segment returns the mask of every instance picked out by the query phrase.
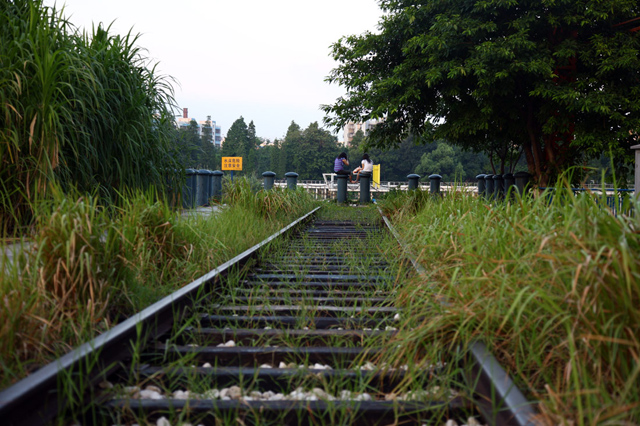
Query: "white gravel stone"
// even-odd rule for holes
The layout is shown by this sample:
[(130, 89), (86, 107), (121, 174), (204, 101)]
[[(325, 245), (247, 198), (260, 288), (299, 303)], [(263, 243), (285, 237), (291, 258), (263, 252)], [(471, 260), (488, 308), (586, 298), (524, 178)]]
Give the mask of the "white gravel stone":
[(162, 394), (160, 393), (164, 393), (163, 392), (159, 387), (151, 385), (149, 385), (144, 389), (146, 390), (156, 392)]
[(322, 389), (317, 387), (312, 389), (311, 393), (320, 399), (328, 399), (329, 395)]
[(467, 421), (467, 426), (482, 426), (480, 422), (479, 422), (473, 417), (469, 417)]
[(139, 392), (139, 398), (142, 399), (160, 400), (165, 399), (165, 397), (159, 393), (154, 391), (147, 390), (143, 390)]
[(207, 362), (208, 363), (204, 363), (202, 366), (202, 367), (207, 368), (212, 368), (212, 365), (211, 364)]
[(242, 396), (242, 391), (240, 387), (236, 386), (232, 386), (228, 389), (228, 393), (227, 395), (232, 399), (240, 399)]
[(457, 422), (454, 420), (453, 419), (449, 419), (445, 424), (445, 426), (458, 426)]
[(264, 330), (272, 330), (272, 327), (266, 326), (268, 327), (264, 327)]
[(287, 364), (283, 362), (280, 362), (278, 368), (287, 368)]
[(206, 391), (202, 394), (202, 397), (206, 399), (218, 399), (220, 396), (220, 392), (219, 390), (214, 388)]
[(357, 401), (372, 401), (372, 397), (367, 393), (363, 393), (353, 398)]
[(157, 420), (156, 425), (157, 426), (171, 426), (171, 424), (168, 419), (164, 417), (161, 417)]
[(360, 370), (372, 370), (376, 369), (376, 366), (372, 363), (367, 361), (364, 365), (360, 367)]
[(388, 331), (396, 331), (397, 329), (396, 327), (386, 326), (385, 330)]
[(396, 321), (399, 321), (401, 318), (400, 314), (398, 313), (396, 314), (395, 315), (393, 319)]
[(342, 390), (340, 393), (339, 399), (344, 400), (350, 400), (351, 398), (351, 391), (346, 390)]
[(187, 391), (178, 390), (174, 392), (173, 393), (173, 398), (175, 399), (182, 400), (186, 400), (190, 399), (190, 393), (187, 389)]
[(235, 347), (236, 345), (234, 341), (232, 340), (230, 340), (223, 345), (226, 347)]
[(273, 366), (269, 364), (263, 364), (258, 367), (260, 368), (264, 368), (269, 369), (273, 368)]

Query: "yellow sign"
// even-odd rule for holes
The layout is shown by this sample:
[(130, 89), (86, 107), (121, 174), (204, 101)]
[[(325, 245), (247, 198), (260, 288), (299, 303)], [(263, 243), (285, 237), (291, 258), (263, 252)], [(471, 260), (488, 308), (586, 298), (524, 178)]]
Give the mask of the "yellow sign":
[(222, 157), (222, 170), (242, 171), (242, 157)]
[(373, 187), (377, 189), (378, 188), (380, 187), (380, 164), (373, 166), (373, 172), (372, 181)]

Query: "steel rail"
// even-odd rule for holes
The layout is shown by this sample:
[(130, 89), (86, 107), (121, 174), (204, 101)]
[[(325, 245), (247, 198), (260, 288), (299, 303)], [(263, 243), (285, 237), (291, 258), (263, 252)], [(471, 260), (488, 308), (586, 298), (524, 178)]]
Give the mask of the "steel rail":
[[(466, 362), (463, 368), (465, 381), (473, 389), (476, 401), (486, 421), (493, 425), (536, 426), (535, 418), (538, 412), (534, 409), (535, 403), (528, 400), (522, 393), (483, 342), (479, 341), (474, 341), (469, 344)], [(415, 256), (380, 208), (377, 208), (388, 228), (411, 262), (418, 274), (422, 276), (426, 274), (425, 268), (420, 265)], [(441, 304), (448, 304), (444, 300), (438, 299)]]
[(131, 342), (144, 342), (169, 330), (175, 319), (176, 314), (180, 315), (204, 290), (206, 286), (212, 284), (223, 275), (227, 274), (232, 267), (241, 266), (265, 246), (315, 214), (322, 207), (319, 206), (261, 242), (214, 269), (177, 291), (150, 306), (97, 337), (33, 373), (19, 382), (0, 392), (0, 417), (4, 425), (46, 425), (66, 404), (66, 396), (60, 394), (61, 376), (77, 377), (79, 383), (84, 383), (84, 391), (118, 369), (120, 362), (130, 356), (132, 352)]

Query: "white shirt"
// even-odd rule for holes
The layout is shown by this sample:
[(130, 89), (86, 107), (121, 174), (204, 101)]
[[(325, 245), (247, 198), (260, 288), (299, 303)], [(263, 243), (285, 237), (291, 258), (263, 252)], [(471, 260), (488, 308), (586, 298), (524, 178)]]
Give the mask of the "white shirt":
[(366, 160), (362, 160), (361, 166), (362, 165), (363, 172), (367, 172), (372, 173), (373, 171), (373, 163), (372, 161), (370, 162)]

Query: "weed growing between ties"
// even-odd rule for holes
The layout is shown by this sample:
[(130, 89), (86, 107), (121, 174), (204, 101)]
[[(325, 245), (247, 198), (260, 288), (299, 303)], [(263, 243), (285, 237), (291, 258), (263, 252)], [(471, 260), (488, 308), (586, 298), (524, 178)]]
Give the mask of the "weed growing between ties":
[[(567, 186), (538, 197), (517, 198), (509, 202), (491, 202), (457, 192), (436, 199), (420, 194), (391, 197), (383, 203), (402, 235), (427, 271), (427, 276), (399, 289), (398, 301), (408, 309), (406, 331), (395, 337), (400, 347), (396, 357), (439, 359), (442, 352), (481, 337), (531, 399), (540, 399), (543, 418), (552, 423), (636, 422), (640, 417), (640, 395), (637, 384), (640, 377), (640, 258), (639, 216), (615, 216), (606, 206), (606, 200), (595, 194), (574, 195)], [(448, 300), (447, 307), (433, 302), (439, 298)], [(637, 200), (632, 208), (638, 212)]]
[(100, 207), (99, 197), (53, 190), (49, 201), (32, 206), (38, 220), (23, 252), (11, 262), (4, 252), (0, 269), (0, 294), (3, 304), (0, 314), (0, 359), (2, 365), (0, 387), (5, 387), (62, 354), (221, 264), (264, 239), (311, 209), (314, 203), (309, 195), (282, 191), (277, 197), (256, 197), (267, 207), (255, 211), (247, 193), (244, 200), (224, 207), (212, 216), (181, 216), (174, 211), (152, 191), (133, 193), (122, 197), (111, 208)]

